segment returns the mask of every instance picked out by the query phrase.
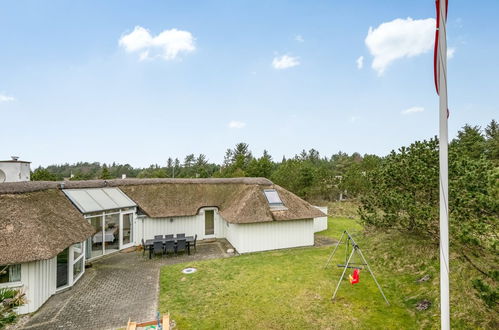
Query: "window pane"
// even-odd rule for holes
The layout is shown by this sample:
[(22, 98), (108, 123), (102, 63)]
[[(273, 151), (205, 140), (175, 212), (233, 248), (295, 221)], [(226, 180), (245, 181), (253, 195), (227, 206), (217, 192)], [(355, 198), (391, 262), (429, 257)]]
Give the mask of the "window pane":
[(57, 255), (57, 262), (56, 287), (59, 288), (68, 284), (68, 279), (69, 271), (68, 267), (69, 259), (69, 248), (66, 248), (66, 249)]
[(83, 258), (79, 260), (73, 265), (73, 278), (75, 279), (82, 273), (83, 269)]
[(132, 220), (133, 222), (133, 214), (123, 214), (123, 245), (128, 244), (131, 242), (133, 235), (132, 231), (133, 227)]
[(73, 250), (74, 254), (73, 256), (73, 260), (75, 260), (80, 256), (81, 256), (83, 252), (82, 247), (83, 244), (81, 243), (77, 243), (73, 245)]
[(5, 266), (4, 265), (0, 266), (0, 283), (5, 283), (10, 282), (9, 277), (9, 266)]
[(14, 282), (22, 280), (21, 279), (21, 265), (19, 264), (15, 265), (13, 265), (9, 266), (9, 272), (10, 282)]
[(15, 265), (11, 265), (7, 266), (3, 265), (0, 265), (0, 283), (16, 282), (21, 280), (21, 266), (22, 265), (19, 264)]
[(91, 249), (88, 258), (91, 258), (99, 256), (103, 254), (103, 231), (102, 224), (103, 218), (102, 216), (100, 217), (94, 217), (89, 219), (91, 224), (94, 228), (96, 232), (93, 236), (90, 241), (86, 244), (91, 247)]
[(205, 235), (213, 235), (214, 233), (214, 211), (212, 210), (206, 210), (205, 213)]
[(264, 190), (265, 195), (270, 205), (271, 204), (283, 204), (276, 190), (272, 189), (267, 189), (269, 190)]
[(105, 254), (115, 251), (119, 251), (119, 222), (120, 214), (114, 214), (105, 216), (104, 233), (103, 242), (105, 249)]

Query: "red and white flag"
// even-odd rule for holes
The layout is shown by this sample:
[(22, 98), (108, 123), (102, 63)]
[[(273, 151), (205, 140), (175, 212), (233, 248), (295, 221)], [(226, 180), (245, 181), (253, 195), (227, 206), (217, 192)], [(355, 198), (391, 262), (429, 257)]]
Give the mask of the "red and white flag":
[[(435, 86), (437, 94), (439, 94), (440, 79), (441, 61), (440, 55), (447, 56), (447, 50), (446, 39), (441, 45), (439, 35), (440, 26), (444, 29), (444, 33), (446, 33), (446, 25), (448, 6), (448, 0), (436, 0), (436, 30), (435, 34), (434, 57), (434, 78)], [(443, 5), (441, 2), (445, 2), (445, 14), (441, 13)], [(447, 119), (449, 116), (449, 111), (447, 108)], [(445, 20), (440, 19), (444, 15)], [(444, 24), (440, 24), (443, 20)], [(444, 72), (444, 76), (446, 76), (446, 72)], [(446, 71), (446, 65), (445, 68)]]

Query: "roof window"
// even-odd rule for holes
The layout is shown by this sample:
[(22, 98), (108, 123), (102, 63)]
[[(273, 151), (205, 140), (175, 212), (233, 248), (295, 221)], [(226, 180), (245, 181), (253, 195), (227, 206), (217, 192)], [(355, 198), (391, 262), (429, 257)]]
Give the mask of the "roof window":
[(278, 193), (275, 189), (266, 189), (265, 188), (264, 193), (268, 202), (271, 207), (278, 207), (283, 206), (283, 203)]

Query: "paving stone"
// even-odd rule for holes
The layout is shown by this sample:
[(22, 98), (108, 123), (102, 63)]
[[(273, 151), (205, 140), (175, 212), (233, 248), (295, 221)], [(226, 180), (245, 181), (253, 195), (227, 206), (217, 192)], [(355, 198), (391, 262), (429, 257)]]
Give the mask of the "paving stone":
[(35, 313), (23, 324), (22, 329), (39, 330), (44, 329), (113, 329), (125, 327), (129, 318), (138, 322), (153, 320), (156, 315), (158, 299), (160, 268), (165, 265), (226, 257), (231, 256), (224, 252), (230, 244), (225, 240), (221, 240), (207, 244), (198, 243), (197, 252), (190, 255), (185, 254), (177, 257), (154, 257), (150, 260), (147, 254), (143, 257), (142, 252), (136, 251), (125, 253), (121, 252), (106, 256), (92, 263), (92, 267), (86, 269), (85, 273), (79, 281), (70, 289), (53, 296)]

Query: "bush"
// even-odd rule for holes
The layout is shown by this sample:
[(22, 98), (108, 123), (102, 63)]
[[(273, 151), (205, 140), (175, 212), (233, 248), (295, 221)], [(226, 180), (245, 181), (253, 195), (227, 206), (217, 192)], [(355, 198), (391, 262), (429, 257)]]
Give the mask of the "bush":
[[(439, 237), (439, 175), (438, 140), (435, 138), (427, 141), (416, 142), (407, 147), (403, 147), (383, 159), (377, 169), (368, 173), (369, 188), (361, 200), (360, 214), (364, 224), (391, 228), (423, 234), (437, 242)], [(449, 157), (449, 218), (451, 238), (455, 242), (496, 251), (498, 246), (496, 229), (498, 221), (499, 203), (497, 196), (497, 183), (499, 177), (492, 161), (483, 157), (472, 158), (456, 148), (450, 148)]]
[(17, 289), (7, 288), (0, 288), (0, 328), (2, 328), (8, 324), (14, 322), (17, 316), (15, 309), (25, 304), (26, 302), (25, 294), (21, 290)]

